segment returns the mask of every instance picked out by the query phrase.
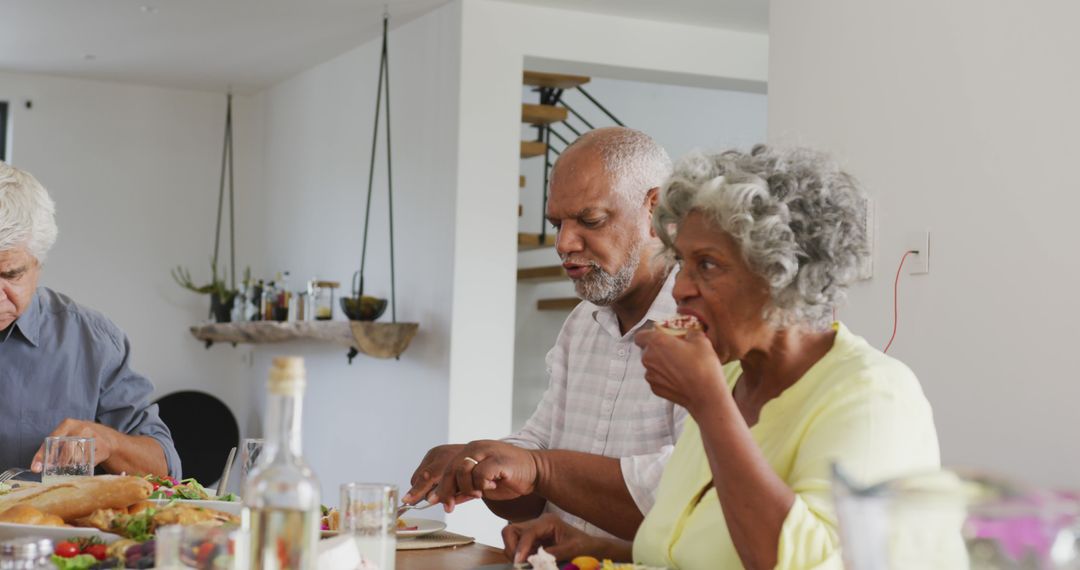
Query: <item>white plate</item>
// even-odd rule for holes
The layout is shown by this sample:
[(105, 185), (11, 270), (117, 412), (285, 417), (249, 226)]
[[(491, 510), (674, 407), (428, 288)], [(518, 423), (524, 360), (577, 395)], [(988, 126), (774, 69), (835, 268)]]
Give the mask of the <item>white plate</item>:
[[(396, 537), (406, 539), (430, 534), (446, 529), (446, 524), (441, 521), (427, 519), (401, 518), (407, 527), (418, 527), (414, 530), (397, 530)], [(338, 535), (340, 531), (334, 531), (325, 530), (321, 531), (321, 538), (330, 538)]]
[[(225, 501), (176, 499), (175, 502), (196, 507), (201, 507), (219, 511), (238, 516), (241, 514), (243, 504), (239, 501)], [(166, 505), (175, 500), (168, 499), (151, 499), (151, 501), (161, 506)]]
[(98, 537), (104, 542), (108, 544), (120, 539), (118, 535), (91, 528), (42, 526), (10, 523), (0, 523), (0, 540), (32, 536), (51, 539), (55, 542), (76, 538)]
[(446, 529), (446, 524), (442, 521), (426, 519), (406, 518), (401, 518), (407, 527), (418, 527), (414, 530), (398, 530), (396, 534), (400, 538), (411, 538), (430, 534)]

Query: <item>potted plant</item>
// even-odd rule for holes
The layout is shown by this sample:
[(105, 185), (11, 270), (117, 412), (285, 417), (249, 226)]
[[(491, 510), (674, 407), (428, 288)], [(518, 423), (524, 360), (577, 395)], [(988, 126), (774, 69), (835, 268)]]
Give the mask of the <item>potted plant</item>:
[(180, 265), (174, 268), (171, 273), (175, 281), (184, 288), (200, 294), (209, 294), (211, 298), (210, 313), (218, 324), (231, 322), (231, 316), (234, 302), (238, 292), (227, 288), (223, 279), (219, 279), (216, 264), (211, 263), (212, 278), (210, 283), (205, 285), (195, 285), (188, 270)]

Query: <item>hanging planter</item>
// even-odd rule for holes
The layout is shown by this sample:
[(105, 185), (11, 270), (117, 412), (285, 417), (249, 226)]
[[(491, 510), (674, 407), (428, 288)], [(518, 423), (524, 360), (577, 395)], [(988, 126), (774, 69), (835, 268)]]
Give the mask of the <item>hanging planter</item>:
[[(216, 323), (230, 323), (237, 292), (235, 270), (235, 233), (232, 122), (232, 93), (227, 94), (227, 107), (218, 203), (216, 219), (216, 228), (214, 248), (211, 260), (211, 283), (204, 285), (195, 285), (188, 270), (180, 265), (174, 268), (171, 273), (174, 280), (182, 287), (197, 293), (210, 295), (210, 304), (209, 315)], [(223, 277), (219, 278), (218, 265), (226, 183), (226, 169), (228, 173), (229, 225), (230, 256), (229, 265), (230, 280), (227, 288)]]
[[(364, 222), (360, 269), (354, 274), (352, 296), (341, 298), (342, 309), (352, 322), (352, 328), (357, 346), (351, 349), (348, 355), (350, 363), (359, 351), (371, 354), (378, 352), (398, 357), (408, 346), (418, 329), (418, 323), (401, 323), (397, 322), (394, 253), (394, 236), (391, 127), (390, 122), (390, 96), (388, 50), (388, 28), (389, 14), (384, 12), (382, 45), (377, 86), (377, 92)], [(387, 174), (391, 295), (389, 301), (391, 323), (372, 322), (384, 313), (388, 301), (364, 294), (364, 284), (369, 227), (380, 119), (384, 92), (385, 102)]]

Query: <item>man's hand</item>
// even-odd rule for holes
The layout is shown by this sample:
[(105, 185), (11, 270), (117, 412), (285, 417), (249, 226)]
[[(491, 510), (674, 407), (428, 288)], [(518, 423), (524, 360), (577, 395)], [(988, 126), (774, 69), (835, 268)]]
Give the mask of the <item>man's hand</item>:
[(482, 440), (467, 444), (449, 463), (435, 492), (436, 500), (444, 504), (446, 512), (451, 512), (456, 504), (462, 502), (461, 497), (482, 498), (499, 501), (506, 501), (529, 495), (535, 491), (539, 470), (538, 463), (532, 452), (500, 441)]
[(504, 552), (515, 564), (525, 562), (527, 557), (532, 554), (541, 546), (558, 560), (567, 560), (582, 555), (595, 555), (608, 549), (598, 544), (600, 540), (573, 527), (552, 513), (547, 513), (537, 518), (526, 522), (510, 524), (503, 529)]
[[(411, 478), (411, 489), (402, 498), (402, 502), (406, 504), (415, 504), (429, 496), (447, 468), (449, 461), (457, 455), (466, 445), (460, 444), (447, 444), (432, 448), (425, 456)], [(435, 498), (431, 503), (437, 502)]]
[[(120, 432), (109, 427), (96, 423), (68, 418), (62, 421), (48, 436), (85, 437), (94, 439), (94, 455), (95, 467), (109, 459), (117, 448)], [(41, 445), (31, 461), (31, 471), (38, 473), (43, 470), (44, 444)]]

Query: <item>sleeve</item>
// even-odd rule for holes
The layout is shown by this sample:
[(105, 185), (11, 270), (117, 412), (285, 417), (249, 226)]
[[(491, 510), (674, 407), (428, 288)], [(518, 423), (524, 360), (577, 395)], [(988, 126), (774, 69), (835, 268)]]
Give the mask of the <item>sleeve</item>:
[[(674, 450), (674, 445), (663, 445), (657, 452), (624, 457), (620, 458), (620, 465), (626, 486), (639, 509), (643, 514), (649, 512), (655, 503), (661, 477), (666, 466)], [(673, 405), (671, 421), (673, 438), (677, 440), (682, 431), (686, 419), (688, 415), (684, 408)]]
[(854, 389), (832, 389), (833, 393), (803, 432), (787, 480), (796, 497), (781, 529), (776, 567), (781, 570), (842, 568), (838, 525), (831, 493), (831, 466), (835, 461), (858, 482), (875, 483), (903, 475), (940, 469), (939, 448), (930, 408), (913, 375), (908, 372), (905, 378), (861, 378), (854, 382)]
[(129, 435), (150, 436), (161, 445), (167, 462), (170, 475), (179, 480), (182, 476), (181, 463), (169, 429), (158, 415), (158, 406), (149, 402), (154, 387), (150, 381), (130, 368), (130, 344), (127, 337), (118, 331), (112, 336), (117, 351), (114, 357), (106, 360), (102, 373), (101, 389), (95, 421)]
[(503, 441), (522, 448), (538, 450), (551, 448), (553, 427), (556, 417), (561, 414), (566, 392), (567, 372), (567, 353), (561, 333), (560, 338), (546, 356), (546, 366), (549, 379), (549, 385), (536, 409), (521, 430), (502, 440)]

